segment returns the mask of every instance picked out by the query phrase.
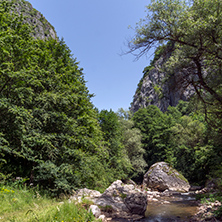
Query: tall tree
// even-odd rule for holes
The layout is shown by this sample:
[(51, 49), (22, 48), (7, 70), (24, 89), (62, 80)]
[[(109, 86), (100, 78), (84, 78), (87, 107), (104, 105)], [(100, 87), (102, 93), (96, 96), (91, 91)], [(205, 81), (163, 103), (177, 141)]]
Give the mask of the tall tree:
[(50, 39), (45, 41), (32, 38), (32, 30), (30, 26), (24, 22), (22, 17), (11, 12), (11, 4), (7, 1), (0, 1), (0, 115), (0, 147), (1, 159), (7, 162), (1, 169), (6, 174), (25, 177), (46, 187), (58, 193), (65, 190), (68, 191), (82, 186), (93, 187), (106, 183), (105, 169), (103, 165), (103, 161), (107, 153), (105, 149), (101, 144), (102, 138), (102, 133), (99, 126), (96, 113), (90, 100), (91, 96), (86, 87), (82, 71), (63, 40), (59, 41), (54, 39)]
[[(130, 52), (138, 51), (138, 56), (141, 56), (152, 48), (160, 45), (170, 40), (174, 45), (174, 50), (170, 58), (165, 67), (169, 74), (176, 74), (180, 87), (186, 87), (192, 85), (203, 104), (206, 112), (206, 117), (221, 119), (222, 115), (222, 91), (221, 87), (222, 79), (222, 29), (222, 1), (218, 0), (196, 0), (192, 1), (180, 0), (153, 0), (151, 5), (147, 6), (148, 14), (145, 19), (141, 20), (136, 29), (136, 35), (129, 44)], [(222, 123), (220, 121), (214, 124), (217, 126)]]
[(128, 175), (131, 171), (132, 170), (132, 166), (131, 164), (125, 148), (122, 142), (122, 135), (121, 126), (118, 120), (118, 116), (117, 115), (114, 111), (102, 110), (99, 114), (99, 121), (103, 134), (104, 134), (104, 138), (108, 152), (108, 156), (107, 163), (109, 169), (111, 170), (110, 175), (113, 175), (114, 180), (115, 179), (126, 179)]
[(187, 179), (191, 182), (196, 182), (203, 183), (206, 178), (206, 174), (209, 173), (209, 167), (211, 163), (211, 160), (213, 156), (213, 148), (206, 140), (206, 127), (203, 122), (202, 122), (197, 119), (185, 115), (178, 119), (177, 122), (170, 129), (171, 133), (170, 134), (170, 146), (166, 152), (170, 155), (167, 155), (169, 161), (176, 169), (180, 170)]
[(145, 152), (146, 152), (142, 147), (142, 135), (141, 131), (137, 128), (134, 127), (134, 123), (132, 119), (132, 113), (129, 111), (128, 111), (121, 109), (123, 108), (119, 109), (117, 113), (122, 133), (122, 143), (125, 148), (128, 157), (130, 161), (133, 168), (133, 170), (130, 176), (134, 179), (139, 179), (139, 177), (143, 177), (147, 165), (144, 159)]
[(166, 151), (167, 147), (169, 144), (169, 138), (170, 134), (169, 127), (170, 129), (171, 120), (155, 106), (151, 105), (146, 108), (140, 109), (134, 114), (133, 119), (136, 128), (140, 129), (140, 130), (142, 134), (142, 139), (143, 149), (145, 149), (145, 160), (149, 167), (153, 164), (158, 161), (164, 161), (166, 157)]

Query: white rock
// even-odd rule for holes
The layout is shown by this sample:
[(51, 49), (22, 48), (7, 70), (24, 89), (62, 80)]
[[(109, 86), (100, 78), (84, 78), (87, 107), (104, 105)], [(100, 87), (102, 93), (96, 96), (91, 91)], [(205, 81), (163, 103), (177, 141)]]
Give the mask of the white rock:
[(96, 205), (91, 205), (89, 209), (89, 212), (90, 210), (97, 219), (101, 214), (101, 211), (99, 207)]
[(101, 215), (97, 218), (103, 221), (104, 222), (106, 221), (106, 219), (105, 215)]
[(163, 204), (170, 204), (170, 202), (165, 200), (164, 202), (163, 200)]

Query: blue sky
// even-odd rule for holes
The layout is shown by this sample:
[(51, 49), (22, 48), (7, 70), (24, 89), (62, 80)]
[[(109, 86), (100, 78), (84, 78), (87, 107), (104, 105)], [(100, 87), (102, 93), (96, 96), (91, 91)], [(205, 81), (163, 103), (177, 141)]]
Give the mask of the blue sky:
[(95, 96), (92, 100), (93, 104), (100, 110), (104, 109), (116, 111), (120, 108), (128, 109), (133, 98), (138, 83), (142, 76), (142, 71), (149, 63), (151, 59), (150, 55), (142, 57), (137, 62), (132, 54), (121, 56), (122, 51), (127, 51), (127, 41), (135, 34), (133, 29), (128, 29), (129, 25), (134, 28), (137, 22), (146, 15), (145, 6), (149, 4), (151, 0), (59, 0), (29, 0), (33, 7), (40, 11), (50, 23), (54, 26), (59, 38), (63, 37), (66, 43), (79, 63), (80, 68), (83, 68), (84, 75), (90, 93), (95, 94)]

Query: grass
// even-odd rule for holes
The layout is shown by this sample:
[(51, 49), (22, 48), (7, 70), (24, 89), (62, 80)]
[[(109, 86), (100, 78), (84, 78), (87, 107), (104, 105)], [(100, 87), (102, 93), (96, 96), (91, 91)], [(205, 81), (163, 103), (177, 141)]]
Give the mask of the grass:
[(61, 203), (61, 200), (53, 199), (49, 197), (40, 195), (39, 192), (33, 189), (28, 189), (25, 187), (22, 188), (5, 185), (0, 185), (0, 222), (48, 222), (85, 222), (96, 221), (95, 217), (93, 216), (91, 212), (88, 212), (88, 208), (91, 204), (86, 200), (81, 203), (69, 203), (68, 200), (64, 200)]

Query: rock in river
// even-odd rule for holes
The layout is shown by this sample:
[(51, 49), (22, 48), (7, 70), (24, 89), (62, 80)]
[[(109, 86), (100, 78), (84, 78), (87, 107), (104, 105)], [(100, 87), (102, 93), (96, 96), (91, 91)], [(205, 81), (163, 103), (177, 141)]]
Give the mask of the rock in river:
[(121, 216), (135, 214), (144, 216), (147, 205), (147, 197), (146, 193), (138, 189), (133, 185), (131, 185), (123, 184), (122, 181), (118, 180), (114, 182), (113, 182), (100, 197), (96, 198), (95, 199), (95, 204), (105, 208), (108, 206), (115, 212), (117, 213), (119, 212)]
[(183, 175), (173, 168), (167, 163), (163, 162), (158, 162), (154, 164), (153, 164), (148, 171), (144, 176), (143, 185), (145, 187), (151, 188), (153, 190), (163, 191), (167, 190), (174, 191), (186, 192), (189, 191), (190, 186), (188, 181), (187, 180)]
[[(121, 180), (117, 180), (110, 185), (105, 191), (102, 195), (100, 192), (84, 188), (76, 191), (74, 195), (70, 197), (70, 202), (74, 201), (81, 202), (83, 197), (88, 199), (92, 201), (95, 205), (92, 205), (90, 209), (97, 218), (102, 213), (104, 213), (106, 217), (116, 218), (135, 219), (139, 219), (145, 216), (145, 212), (147, 207), (147, 192), (141, 190), (137, 188), (136, 184), (124, 184)], [(96, 206), (99, 206), (102, 212), (99, 212)]]

